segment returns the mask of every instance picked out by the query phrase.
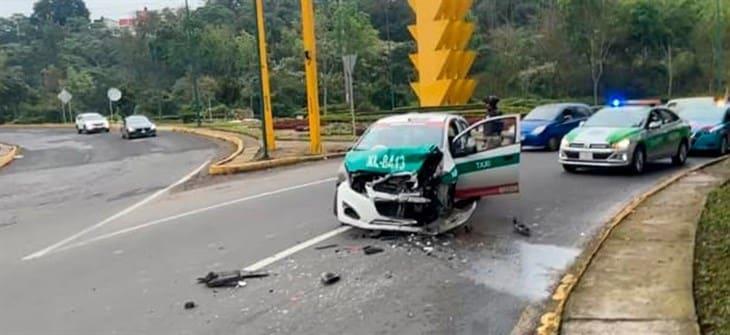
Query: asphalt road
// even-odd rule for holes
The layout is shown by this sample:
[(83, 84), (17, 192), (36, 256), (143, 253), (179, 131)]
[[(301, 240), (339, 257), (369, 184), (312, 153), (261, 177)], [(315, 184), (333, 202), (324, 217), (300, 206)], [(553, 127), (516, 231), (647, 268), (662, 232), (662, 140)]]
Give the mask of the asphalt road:
[[(69, 203), (44, 210), (45, 215), (33, 216), (33, 206), (12, 197), (21, 190), (5, 191), (4, 183), (27, 183), (44, 170), (20, 173), (19, 164), (0, 174), (0, 209), (23, 207), (28, 214), (22, 222), (0, 229), (0, 301), (13, 303), (0, 305), (0, 334), (277, 334), (510, 334), (525, 310), (547, 298), (549, 288), (605, 220), (627, 200), (679, 169), (665, 163), (651, 165), (647, 175), (633, 176), (607, 172), (565, 174), (557, 163), (555, 154), (535, 152), (523, 155), (521, 195), (483, 200), (474, 218), (474, 231), (468, 234), (462, 231), (437, 239), (414, 239), (402, 235), (395, 240), (372, 239), (359, 230), (342, 230), (332, 215), (333, 177), (340, 161), (329, 161), (229, 178), (227, 182), (162, 196), (115, 220), (97, 225), (114, 212), (124, 208), (120, 205), (112, 209), (92, 202), (83, 211), (74, 207), (99, 197), (84, 197), (88, 192), (67, 194)], [(213, 290), (197, 284), (195, 279), (209, 271), (228, 270), (263, 264), (272, 277), (248, 280), (243, 288)], [(277, 253), (336, 229), (345, 231), (315, 245), (338, 244), (335, 248), (316, 250), (312, 245), (290, 255)], [(93, 224), (97, 228), (34, 259), (21, 260)], [(514, 234), (511, 223), (514, 216), (534, 230), (530, 238)], [(341, 281), (331, 286), (320, 285), (319, 275), (327, 270), (342, 275)], [(175, 180), (180, 176), (160, 161), (150, 165)], [(366, 257), (359, 248), (366, 245), (383, 246), (384, 252)], [(183, 152), (186, 159), (206, 151), (202, 149)], [(194, 301), (198, 307), (188, 310), (182, 308), (186, 301)], [(144, 174), (129, 170), (125, 175), (143, 178)], [(0, 132), (0, 141), (13, 142)], [(690, 165), (704, 160), (693, 158)], [(40, 190), (34, 200), (47, 192)], [(122, 181), (104, 175), (115, 183)]]

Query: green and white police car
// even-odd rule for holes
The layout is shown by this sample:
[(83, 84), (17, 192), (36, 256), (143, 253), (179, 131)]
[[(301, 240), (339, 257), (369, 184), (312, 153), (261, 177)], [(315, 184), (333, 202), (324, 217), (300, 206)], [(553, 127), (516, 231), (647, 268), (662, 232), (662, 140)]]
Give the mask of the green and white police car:
[(620, 106), (618, 107), (607, 107), (600, 110), (579, 127), (572, 131), (564, 137), (559, 154), (559, 161), (567, 172), (574, 172), (581, 167), (608, 167), (627, 168), (632, 172), (638, 174), (643, 173), (647, 161), (670, 158), (675, 165), (685, 164), (689, 151), (691, 132), (690, 125), (681, 119), (672, 111), (663, 107), (631, 106)]

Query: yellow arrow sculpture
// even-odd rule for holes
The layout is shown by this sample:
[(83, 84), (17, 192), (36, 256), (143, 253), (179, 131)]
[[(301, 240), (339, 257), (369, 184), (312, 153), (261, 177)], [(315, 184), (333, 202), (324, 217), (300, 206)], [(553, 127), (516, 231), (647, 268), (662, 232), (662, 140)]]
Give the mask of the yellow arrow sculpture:
[(409, 30), (417, 45), (417, 53), (411, 54), (410, 58), (418, 73), (418, 82), (411, 83), (412, 88), (418, 97), (421, 106), (438, 106), (466, 104), (473, 94), (477, 81), (468, 78), (468, 74), (476, 56), (475, 52), (466, 50), (469, 41), (474, 31), (474, 24), (465, 21), (465, 17), (474, 0), (409, 0), (409, 4), (416, 15), (416, 24), (409, 26)]

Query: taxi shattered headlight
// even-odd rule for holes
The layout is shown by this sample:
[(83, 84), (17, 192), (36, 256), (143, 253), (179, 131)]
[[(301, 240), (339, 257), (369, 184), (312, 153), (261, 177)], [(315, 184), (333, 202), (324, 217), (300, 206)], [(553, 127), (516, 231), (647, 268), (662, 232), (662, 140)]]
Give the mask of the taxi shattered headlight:
[(532, 131), (531, 134), (535, 135), (539, 135), (540, 134), (546, 129), (546, 125), (541, 125), (543, 126), (539, 126)]
[(613, 144), (613, 148), (617, 150), (624, 150), (628, 149), (631, 143), (632, 142), (628, 139), (625, 139)]

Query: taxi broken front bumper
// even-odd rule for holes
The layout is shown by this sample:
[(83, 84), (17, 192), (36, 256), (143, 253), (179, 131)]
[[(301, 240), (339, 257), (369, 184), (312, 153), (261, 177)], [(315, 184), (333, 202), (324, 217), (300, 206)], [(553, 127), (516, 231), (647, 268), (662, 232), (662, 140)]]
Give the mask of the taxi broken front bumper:
[(446, 232), (463, 225), (470, 219), (477, 207), (477, 202), (473, 202), (464, 208), (454, 208), (448, 217), (440, 217), (428, 223), (419, 222), (419, 220), (382, 214), (384, 207), (403, 205), (426, 205), (433, 200), (415, 194), (407, 193), (395, 194), (373, 191), (371, 187), (364, 193), (357, 192), (353, 189), (348, 181), (344, 181), (337, 186), (335, 206), (337, 218), (341, 223), (367, 230), (375, 230), (396, 231), (436, 235)]

